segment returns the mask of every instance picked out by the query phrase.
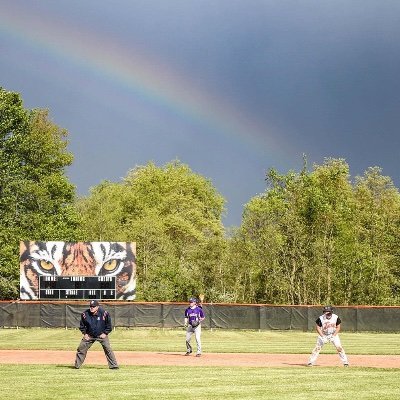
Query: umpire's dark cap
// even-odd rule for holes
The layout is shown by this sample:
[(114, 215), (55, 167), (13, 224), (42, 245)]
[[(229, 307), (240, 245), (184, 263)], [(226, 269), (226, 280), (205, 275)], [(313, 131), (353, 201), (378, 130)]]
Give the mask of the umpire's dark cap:
[(90, 300), (89, 306), (91, 307), (95, 307), (99, 306), (99, 302), (96, 300), (92, 300), (91, 302)]

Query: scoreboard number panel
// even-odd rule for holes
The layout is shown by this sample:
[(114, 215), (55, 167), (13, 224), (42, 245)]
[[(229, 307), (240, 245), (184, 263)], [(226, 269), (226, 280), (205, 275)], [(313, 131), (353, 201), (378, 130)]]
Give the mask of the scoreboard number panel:
[(116, 299), (116, 276), (39, 276), (39, 299), (64, 300), (95, 299)]

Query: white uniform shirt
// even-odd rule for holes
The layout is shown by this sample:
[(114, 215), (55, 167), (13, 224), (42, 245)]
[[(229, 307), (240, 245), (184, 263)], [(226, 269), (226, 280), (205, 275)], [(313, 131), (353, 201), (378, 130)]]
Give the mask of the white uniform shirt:
[(330, 335), (334, 333), (335, 333), (337, 325), (339, 325), (341, 322), (340, 318), (335, 314), (333, 313), (329, 319), (327, 317), (325, 313), (318, 318), (321, 324), (322, 325), (318, 324), (318, 320), (317, 319), (317, 324), (321, 326), (321, 329), (324, 335)]

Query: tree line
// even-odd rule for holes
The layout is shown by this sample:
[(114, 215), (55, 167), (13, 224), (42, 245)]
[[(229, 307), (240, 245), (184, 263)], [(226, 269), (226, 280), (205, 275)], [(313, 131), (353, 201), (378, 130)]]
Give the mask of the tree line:
[(47, 110), (25, 110), (20, 94), (0, 89), (0, 299), (17, 299), (19, 295), (19, 244), (20, 240), (67, 241), (133, 241), (137, 243), (137, 299), (147, 301), (183, 301), (193, 294), (204, 293), (206, 301), (215, 302), (288, 304), (395, 305), (400, 304), (400, 195), (391, 178), (383, 175), (379, 167), (370, 167), (362, 176), (352, 179), (346, 160), (326, 158), (322, 165), (308, 166), (305, 159), (301, 170), (281, 174), (271, 167), (265, 175), (265, 192), (250, 199), (244, 208), (241, 225), (227, 230), (222, 223), (226, 202), (210, 181), (176, 159), (160, 167), (152, 163), (132, 168), (120, 182), (104, 181), (92, 188), (87, 196), (78, 198), (64, 171), (73, 161), (73, 156), (67, 149), (68, 132), (53, 123)]

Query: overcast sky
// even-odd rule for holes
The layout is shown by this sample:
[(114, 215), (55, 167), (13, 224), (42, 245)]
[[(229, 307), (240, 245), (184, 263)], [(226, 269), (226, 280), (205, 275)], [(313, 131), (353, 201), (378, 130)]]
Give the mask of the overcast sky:
[(399, 188), (400, 182), (400, 0), (287, 1), (281, 0), (95, 0), (0, 0), (0, 87), (21, 93), (26, 108), (48, 108), (54, 123), (69, 130), (69, 149), (76, 158), (67, 172), (79, 195), (87, 195), (89, 188), (106, 179), (117, 182), (132, 168), (152, 161), (161, 166), (174, 159), (179, 159), (194, 171), (208, 178), (227, 201), (226, 226), (240, 224), (243, 207), (252, 197), (265, 191), (265, 173), (272, 166), (282, 173), (302, 169), (302, 154), (306, 155), (310, 164), (321, 164), (326, 157), (344, 158), (349, 164), (352, 177), (362, 174), (369, 166), (380, 166)]

